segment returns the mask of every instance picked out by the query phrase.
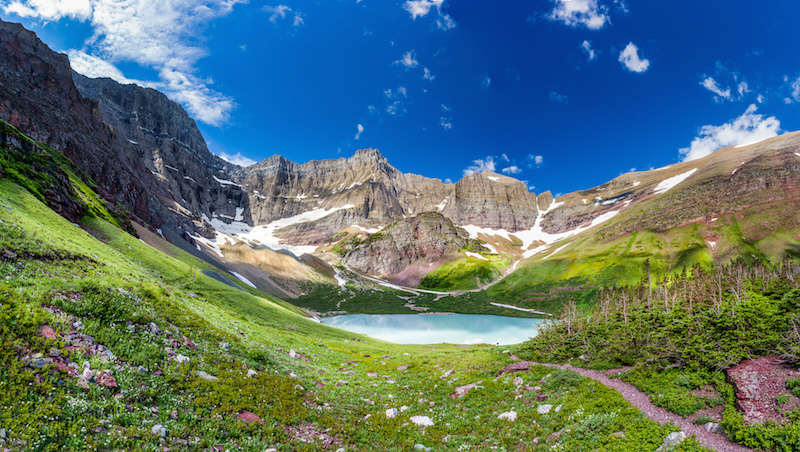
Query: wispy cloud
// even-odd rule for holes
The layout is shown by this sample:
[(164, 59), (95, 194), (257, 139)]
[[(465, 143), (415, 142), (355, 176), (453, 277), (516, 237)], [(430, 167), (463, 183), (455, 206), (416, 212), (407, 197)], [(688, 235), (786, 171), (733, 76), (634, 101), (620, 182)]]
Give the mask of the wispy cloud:
[(42, 20), (53, 21), (66, 17), (89, 23), (93, 30), (93, 36), (85, 41), (85, 48), (69, 50), (76, 60), (76, 71), (84, 70), (96, 75), (102, 70), (104, 75), (119, 79), (125, 76), (115, 67), (118, 62), (130, 62), (155, 70), (159, 75), (159, 81), (134, 81), (143, 85), (155, 87), (165, 92), (170, 98), (183, 104), (196, 119), (212, 125), (226, 124), (235, 105), (234, 99), (212, 90), (209, 79), (197, 75), (196, 63), (208, 53), (203, 44), (202, 32), (209, 23), (230, 13), (236, 5), (247, 0), (188, 0), (155, 2), (151, 0), (13, 0), (8, 4), (0, 7), (6, 13)]
[(800, 102), (800, 76), (798, 76), (793, 82), (788, 76), (783, 78), (788, 88), (789, 93), (784, 99), (784, 103), (789, 104), (797, 102)]
[(419, 17), (423, 17), (427, 15), (435, 8), (438, 16), (436, 23), (438, 29), (446, 31), (456, 27), (456, 23), (454, 19), (443, 11), (444, 4), (444, 0), (408, 0), (403, 4), (403, 8), (411, 14), (412, 19), (416, 20)]
[(390, 115), (395, 116), (401, 116), (406, 113), (405, 104), (401, 101), (394, 101), (394, 102), (387, 106), (386, 112)]
[(544, 156), (540, 155), (529, 154), (527, 157), (528, 161), (528, 168), (540, 167), (543, 163), (543, 157)]
[(393, 65), (398, 66), (403, 66), (409, 69), (418, 67), (419, 63), (416, 58), (416, 51), (412, 50), (403, 54), (403, 55), (400, 59), (393, 62)]
[(488, 88), (490, 87), (492, 82), (492, 78), (488, 75), (486, 75), (483, 79), (481, 83), (481, 84), (484, 88)]
[(364, 131), (364, 128), (362, 124), (357, 124), (357, 132), (354, 138), (355, 140), (359, 140), (361, 135)]
[(218, 156), (224, 160), (230, 163), (244, 167), (250, 166), (258, 162), (243, 155), (239, 152), (233, 155), (228, 154), (224, 152), (219, 152)]
[(496, 167), (495, 162), (493, 156), (487, 156), (486, 158), (482, 159), (473, 160), (473, 165), (468, 166), (467, 168), (462, 171), (464, 176), (468, 176), (475, 173), (479, 173), (485, 170), (494, 171)]
[(550, 92), (549, 94), (549, 98), (554, 102), (562, 104), (567, 104), (569, 101), (568, 97), (565, 95), (560, 94), (556, 92)]
[(648, 70), (650, 63), (648, 59), (640, 57), (638, 47), (631, 42), (620, 52), (619, 60), (630, 72), (642, 73)]
[(522, 172), (523, 170), (516, 166), (509, 166), (511, 167), (504, 168), (500, 171), (504, 174), (518, 174)]
[(426, 66), (424, 69), (423, 67), (423, 79), (431, 81), (435, 79), (436, 78)]
[(597, 59), (599, 53), (594, 49), (593, 49), (591, 41), (585, 40), (581, 44), (581, 49), (583, 53), (587, 55), (587, 62), (591, 62)]
[(453, 129), (452, 118), (441, 117), (440, 120), (440, 124), (443, 128), (445, 130), (449, 130)]
[(717, 81), (713, 77), (707, 76), (702, 81), (700, 84), (705, 88), (715, 94), (715, 100), (719, 101), (722, 100), (732, 100), (730, 88), (721, 88)]
[(584, 27), (593, 30), (597, 30), (601, 29), (610, 21), (607, 7), (602, 5), (596, 0), (555, 0), (555, 6), (551, 12), (546, 16), (551, 21), (564, 23), (566, 25), (572, 27)]
[(272, 23), (277, 23), (278, 19), (285, 19), (287, 14), (293, 10), (289, 6), (285, 5), (280, 5), (274, 6), (266, 5), (262, 7), (262, 11), (267, 12), (265, 13), (270, 14), (269, 19)]
[(679, 151), (683, 161), (689, 161), (704, 157), (723, 147), (735, 145), (748, 144), (776, 136), (780, 131), (780, 121), (773, 116), (767, 117), (756, 113), (757, 105), (751, 104), (742, 115), (727, 123), (718, 126), (708, 125), (701, 127), (699, 136), (694, 138), (689, 147), (680, 149)]

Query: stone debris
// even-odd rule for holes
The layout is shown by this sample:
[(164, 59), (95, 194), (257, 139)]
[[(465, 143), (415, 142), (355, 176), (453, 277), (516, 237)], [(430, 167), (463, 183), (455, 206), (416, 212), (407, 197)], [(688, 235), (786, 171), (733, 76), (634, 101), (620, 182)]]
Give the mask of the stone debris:
[(723, 434), (724, 432), (724, 428), (721, 424), (714, 422), (709, 422), (705, 424), (704, 423), (703, 427), (707, 432), (717, 434)]
[(413, 424), (421, 426), (433, 426), (434, 424), (431, 418), (427, 416), (422, 416), (416, 415), (418, 416), (414, 416), (410, 417), (410, 420)]
[(674, 432), (668, 435), (664, 440), (662, 444), (655, 452), (668, 452), (672, 450), (686, 439), (686, 434), (682, 431), (678, 432)]
[(415, 444), (414, 446), (414, 450), (429, 451), (433, 450), (429, 447), (427, 447), (422, 444)]
[(262, 424), (264, 423), (263, 419), (257, 415), (249, 411), (245, 410), (242, 410), (238, 412), (237, 418), (245, 422), (250, 423), (256, 422)]
[(258, 375), (258, 372), (252, 369), (248, 369), (248, 371), (246, 375), (247, 378)]
[(475, 382), (477, 383), (473, 383), (456, 387), (454, 394), (451, 395), (451, 398), (460, 398), (465, 396), (469, 392), (477, 387), (480, 382)]
[(537, 406), (537, 412), (541, 415), (549, 414), (552, 409), (553, 409), (553, 405), (549, 404), (545, 404)]
[(505, 412), (499, 415), (498, 418), (499, 420), (503, 420), (503, 419), (507, 420), (511, 422), (515, 421), (517, 417), (517, 412), (516, 412), (512, 410), (512, 411)]
[(453, 375), (456, 372), (452, 369), (449, 369), (440, 376), (441, 379), (444, 379), (449, 377)]
[(770, 420), (780, 422), (785, 420), (777, 408), (776, 399), (779, 395), (785, 392), (785, 386), (789, 371), (784, 360), (777, 356), (766, 356), (760, 358), (743, 361), (737, 365), (728, 369), (726, 373), (735, 390), (738, 408), (742, 411), (745, 423), (749, 425), (756, 424), (762, 424)]
[(167, 432), (166, 428), (161, 424), (155, 424), (151, 429), (151, 433), (154, 435), (162, 437), (162, 438), (166, 436)]
[(396, 370), (401, 372), (407, 370), (409, 366), (409, 364), (405, 364), (397, 367)]
[(385, 411), (385, 414), (387, 418), (393, 418), (398, 414), (398, 410), (395, 408), (390, 408)]
[(513, 363), (506, 366), (499, 372), (498, 376), (506, 373), (510, 373), (530, 370), (534, 362), (526, 361), (517, 361)]
[(204, 380), (211, 381), (217, 381), (218, 377), (211, 375), (204, 371), (194, 371), (195, 375)]
[(524, 384), (524, 380), (520, 377), (516, 377), (513, 381), (513, 384), (519, 388), (520, 387)]

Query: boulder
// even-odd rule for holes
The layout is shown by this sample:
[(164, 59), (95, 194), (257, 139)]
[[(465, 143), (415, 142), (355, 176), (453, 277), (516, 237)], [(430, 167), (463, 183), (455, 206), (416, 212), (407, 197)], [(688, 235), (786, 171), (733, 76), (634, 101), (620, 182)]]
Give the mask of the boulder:
[(678, 432), (674, 432), (668, 435), (664, 440), (662, 444), (655, 452), (668, 452), (672, 450), (686, 439), (686, 434), (682, 431)]
[(434, 424), (431, 418), (427, 416), (411, 416), (410, 421), (416, 425), (423, 426), (433, 426)]
[(512, 410), (512, 411), (505, 412), (499, 415), (498, 418), (499, 420), (503, 420), (503, 419), (507, 420), (511, 422), (515, 421), (517, 417), (517, 413), (516, 412)]

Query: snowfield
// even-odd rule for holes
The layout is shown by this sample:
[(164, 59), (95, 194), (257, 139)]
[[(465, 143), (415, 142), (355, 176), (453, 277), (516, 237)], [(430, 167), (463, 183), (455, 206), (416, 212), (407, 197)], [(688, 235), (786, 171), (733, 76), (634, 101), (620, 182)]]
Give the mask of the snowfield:
[(654, 189), (654, 194), (662, 194), (673, 188), (685, 180), (698, 170), (696, 168), (683, 173), (664, 180), (657, 185)]

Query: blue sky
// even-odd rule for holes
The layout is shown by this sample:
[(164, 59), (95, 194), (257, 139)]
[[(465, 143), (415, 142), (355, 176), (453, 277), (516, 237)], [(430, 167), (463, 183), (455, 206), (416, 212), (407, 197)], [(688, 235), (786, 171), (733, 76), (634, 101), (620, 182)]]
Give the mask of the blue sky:
[(187, 108), (198, 123), (212, 151), (234, 161), (257, 161), (277, 153), (298, 162), (352, 155), (357, 148), (376, 147), (400, 170), (455, 181), (470, 172), (490, 168), (527, 182), (532, 191), (564, 193), (596, 186), (634, 168), (641, 170), (706, 155), (721, 146), (749, 142), (800, 129), (800, 43), (800, 2), (705, 1), (563, 0), (514, 1), (376, 0), (303, 1), (219, 0), (0, 0), (2, 19), (22, 22), (55, 50), (68, 53), (78, 72), (156, 87)]

